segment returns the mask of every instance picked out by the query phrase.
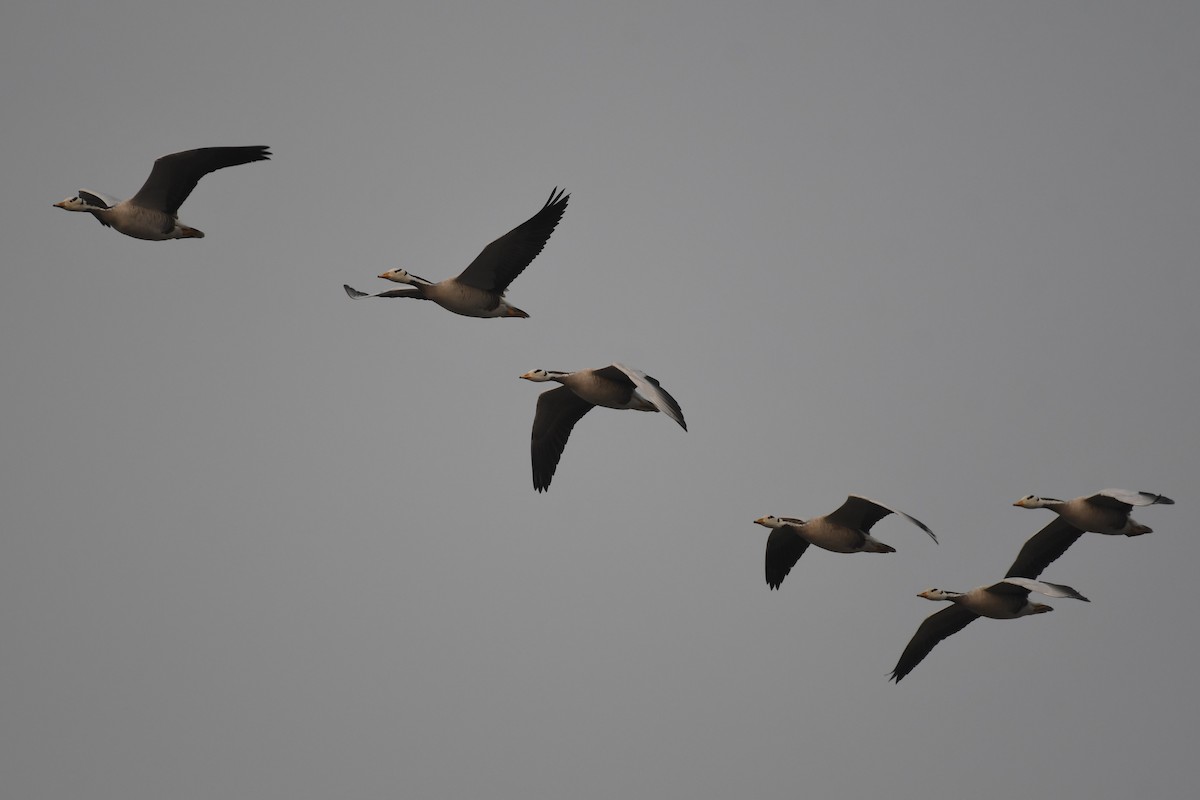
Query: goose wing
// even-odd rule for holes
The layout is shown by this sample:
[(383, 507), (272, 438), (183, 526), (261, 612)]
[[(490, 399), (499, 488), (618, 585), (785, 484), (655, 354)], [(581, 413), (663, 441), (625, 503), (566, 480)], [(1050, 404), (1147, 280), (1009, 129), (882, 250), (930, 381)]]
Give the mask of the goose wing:
[(808, 541), (801, 537), (792, 525), (772, 529), (767, 541), (765, 555), (765, 575), (767, 584), (772, 590), (777, 589), (809, 545)]
[(987, 587), (987, 591), (996, 594), (1027, 594), (1032, 591), (1051, 597), (1068, 598), (1089, 602), (1091, 601), (1072, 587), (1014, 576), (1008, 577), (997, 583)]
[(1145, 492), (1136, 492), (1117, 489), (1105, 489), (1087, 498), (1088, 502), (1098, 506), (1128, 511), (1133, 506), (1147, 506), (1157, 504), (1174, 504), (1175, 501), (1162, 495)]
[(1012, 577), (1037, 578), (1046, 567), (1062, 555), (1084, 532), (1068, 523), (1061, 517), (1056, 516), (1054, 520), (1024, 543), (1016, 559), (1005, 574), (1006, 578)]
[(119, 202), (116, 198), (97, 192), (81, 188), (78, 192), (78, 196), (92, 205), (102, 208), (110, 208), (114, 206)]
[(687, 427), (682, 411), (678, 403), (666, 390), (662, 388), (658, 380), (639, 370), (617, 363), (603, 370), (617, 369), (631, 380), (640, 394), (660, 411), (675, 421), (686, 431)]
[(978, 617), (975, 613), (959, 605), (952, 605), (926, 618), (906, 647), (890, 676), (897, 683), (916, 667), (932, 650), (942, 640), (961, 630)]
[(166, 155), (156, 160), (149, 177), (130, 202), (139, 206), (159, 210), (174, 216), (204, 175), (223, 168), (268, 159), (271, 154), (266, 146), (246, 146), (242, 147), (218, 147), (202, 148)]
[(540, 394), (537, 404), (531, 438), (531, 455), (533, 482), (536, 492), (547, 491), (573, 426), (594, 406), (581, 398), (564, 385)]
[(532, 261), (542, 250), (564, 213), (570, 196), (556, 187), (541, 210), (528, 220), (487, 245), (476, 258), (457, 278), (457, 282), (487, 291), (503, 294), (509, 285)]
[(924, 523), (905, 513), (864, 497), (851, 495), (839, 508), (825, 517), (836, 524), (867, 532), (878, 521), (891, 513), (906, 519), (927, 533), (937, 543), (937, 537)]
[(406, 297), (421, 297), (420, 291), (413, 287), (398, 289), (394, 289), (375, 294), (369, 294), (355, 289), (345, 284), (343, 287), (349, 297), (355, 299), (366, 297), (381, 297), (385, 298)]

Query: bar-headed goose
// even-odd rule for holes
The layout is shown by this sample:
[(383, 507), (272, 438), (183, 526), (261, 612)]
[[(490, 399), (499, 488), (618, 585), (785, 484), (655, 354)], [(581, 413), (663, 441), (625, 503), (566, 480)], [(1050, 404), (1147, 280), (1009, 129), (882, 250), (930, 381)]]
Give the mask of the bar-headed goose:
[(837, 553), (885, 553), (896, 552), (894, 548), (872, 537), (868, 532), (875, 523), (890, 514), (897, 514), (923, 530), (937, 543), (937, 538), (925, 524), (909, 515), (863, 497), (851, 495), (838, 509), (827, 515), (806, 520), (787, 517), (766, 516), (756, 519), (755, 523), (772, 529), (766, 544), (765, 563), (766, 581), (771, 590), (777, 589), (810, 544)]
[(80, 189), (79, 194), (53, 205), (66, 210), (91, 213), (103, 225), (133, 238), (156, 241), (187, 238), (203, 238), (205, 234), (199, 230), (178, 224), (178, 210), (204, 175), (223, 168), (268, 159), (271, 154), (266, 146), (200, 148), (167, 155), (156, 160), (149, 176), (139, 191), (132, 198), (115, 203), (102, 194)]
[(953, 605), (928, 617), (919, 627), (902, 654), (891, 675), (892, 680), (899, 682), (926, 657), (939, 642), (959, 631), (977, 618), (1010, 619), (1052, 611), (1052, 606), (1029, 601), (1028, 597), (1031, 591), (1051, 597), (1065, 597), (1091, 602), (1072, 587), (1033, 580), (1021, 577), (1008, 577), (992, 585), (978, 587), (967, 592), (959, 592), (928, 589), (917, 595), (932, 601), (950, 601)]
[(531, 457), (534, 488), (539, 492), (547, 491), (574, 424), (595, 406), (663, 413), (687, 430), (680, 406), (656, 379), (640, 371), (617, 363), (601, 368), (567, 372), (538, 369), (522, 374), (520, 378), (536, 382), (554, 381), (564, 385), (541, 394), (538, 399), (531, 437)]
[(429, 300), (454, 313), (471, 317), (529, 317), (527, 313), (507, 303), (503, 297), (508, 287), (542, 250), (564, 213), (570, 196), (556, 187), (541, 210), (528, 220), (492, 242), (456, 277), (435, 283), (398, 268), (383, 272), (377, 277), (408, 285), (408, 288), (391, 290), (372, 295), (344, 285), (345, 292), (353, 299), (365, 297), (405, 297)]
[(1113, 489), (1105, 489), (1097, 493), (1066, 501), (1029, 495), (1015, 502), (1014, 506), (1025, 508), (1048, 508), (1059, 514), (1055, 519), (1026, 542), (1007, 575), (1035, 578), (1052, 562), (1059, 557), (1086, 531), (1109, 535), (1139, 536), (1152, 532), (1151, 528), (1138, 523), (1129, 516), (1133, 507), (1160, 504), (1174, 504), (1174, 500), (1159, 494)]

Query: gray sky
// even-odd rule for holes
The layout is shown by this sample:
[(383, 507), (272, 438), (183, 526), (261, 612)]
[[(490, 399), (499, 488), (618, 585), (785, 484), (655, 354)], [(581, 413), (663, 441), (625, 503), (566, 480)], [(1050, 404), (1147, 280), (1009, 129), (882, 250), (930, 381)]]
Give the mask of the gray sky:
[[(1177, 798), (1196, 786), (1196, 476), (1200, 474), (1198, 273), (1200, 6), (1185, 2), (504, 3), (213, 3), (169, 6), (143, 2), (16, 4), (0, 29), (4, 254), (0, 276), (0, 515), (0, 775), (21, 800), (714, 797)], [(945, 642), (898, 687), (886, 675), (932, 604), (914, 596), (929, 585), (960, 590), (1000, 578), (1023, 541), (1053, 517), (1009, 505), (1027, 492), (1069, 498), (1110, 486), (1167, 493), (1180, 502), (1136, 515), (1157, 532), (1137, 539), (1086, 536), (1044, 575), (1092, 597), (1030, 620), (979, 622)], [(556, 184), (573, 193), (561, 226), (508, 295), (530, 320), (472, 320), (418, 302), (346, 299), (341, 283), (378, 292), (377, 272), (399, 265), (434, 280), (457, 274), (486, 243), (533, 214)], [(516, 380), (525, 370), (599, 367), (616, 359), (647, 370), (681, 401), (691, 432), (658, 415), (597, 411), (578, 424), (548, 495), (532, 491), (527, 440), (539, 386)], [(270, 144), (274, 160), (208, 175), (181, 211), (204, 241), (138, 242), (50, 206), (80, 188), (131, 196), (157, 156), (195, 146)], [(832, 511), (851, 492), (888, 502), (928, 522), (943, 544), (892, 518), (874, 529), (895, 555), (806, 554), (777, 593), (763, 584), (764, 513), (807, 517)]]

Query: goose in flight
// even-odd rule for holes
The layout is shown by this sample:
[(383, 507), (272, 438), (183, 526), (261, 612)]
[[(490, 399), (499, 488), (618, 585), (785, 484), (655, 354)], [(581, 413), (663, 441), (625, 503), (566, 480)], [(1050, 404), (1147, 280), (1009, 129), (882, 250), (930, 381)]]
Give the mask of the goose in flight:
[(98, 193), (81, 189), (78, 194), (53, 205), (66, 210), (91, 213), (103, 225), (133, 238), (156, 241), (189, 238), (203, 238), (205, 234), (197, 229), (181, 225), (178, 220), (178, 210), (204, 175), (223, 168), (268, 159), (271, 154), (266, 146), (200, 148), (167, 155), (157, 159), (147, 180), (132, 198), (119, 202)]
[(837, 553), (885, 553), (896, 552), (894, 548), (872, 537), (869, 532), (874, 524), (890, 514), (897, 514), (923, 530), (937, 543), (937, 538), (925, 524), (909, 515), (863, 497), (851, 495), (838, 509), (827, 515), (806, 520), (787, 517), (766, 516), (756, 519), (755, 523), (772, 529), (767, 541), (765, 559), (765, 577), (770, 590), (777, 589), (810, 544)]
[(507, 288), (542, 250), (565, 212), (570, 196), (556, 187), (541, 210), (528, 220), (492, 242), (456, 277), (435, 283), (398, 268), (383, 272), (378, 277), (409, 286), (369, 295), (344, 284), (345, 292), (353, 299), (368, 297), (408, 297), (429, 300), (454, 313), (472, 317), (529, 317), (527, 313), (509, 304), (504, 298)]
[(998, 619), (1010, 619), (1052, 611), (1052, 606), (1028, 601), (1029, 592), (1036, 592), (1051, 597), (1062, 597), (1091, 602), (1072, 587), (1013, 576), (991, 585), (978, 587), (967, 592), (959, 592), (930, 589), (921, 592), (918, 596), (934, 601), (950, 601), (953, 605), (930, 616), (921, 624), (905, 649), (891, 674), (891, 679), (898, 683), (922, 661), (940, 641), (954, 634), (979, 617)]
[(1066, 501), (1029, 495), (1015, 502), (1014, 506), (1025, 508), (1050, 508), (1059, 516), (1028, 540), (1006, 575), (1036, 578), (1052, 562), (1059, 557), (1086, 531), (1109, 535), (1139, 536), (1152, 532), (1151, 528), (1136, 522), (1130, 515), (1133, 507), (1160, 504), (1172, 505), (1175, 501), (1162, 495), (1145, 492), (1135, 492), (1118, 489), (1105, 489), (1090, 496), (1085, 496)]
[(574, 424), (595, 406), (664, 413), (687, 431), (687, 427), (679, 404), (660, 384), (658, 380), (640, 371), (617, 363), (605, 367), (568, 372), (538, 369), (522, 374), (520, 378), (536, 382), (554, 381), (563, 385), (542, 393), (538, 399), (531, 437), (531, 456), (534, 488), (539, 492), (547, 491)]

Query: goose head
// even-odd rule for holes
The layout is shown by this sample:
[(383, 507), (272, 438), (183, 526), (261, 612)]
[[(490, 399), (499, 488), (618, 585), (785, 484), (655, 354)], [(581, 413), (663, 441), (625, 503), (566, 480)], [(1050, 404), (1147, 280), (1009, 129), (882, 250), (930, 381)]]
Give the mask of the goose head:
[(1061, 504), (1063, 501), (1052, 498), (1044, 498), (1033, 495), (1028, 495), (1013, 503), (1013, 506), (1031, 509), (1048, 507), (1053, 504)]
[(934, 588), (930, 588), (920, 592), (917, 596), (933, 601), (941, 601), (950, 599), (953, 593)]
[(384, 271), (377, 277), (399, 283), (409, 284), (413, 283), (412, 277), (406, 270), (399, 268)]
[(519, 378), (535, 382), (544, 382), (554, 380), (555, 373), (544, 369), (535, 369), (519, 376)]
[(773, 529), (783, 527), (788, 524), (776, 516), (772, 515), (767, 515), (754, 520), (754, 523), (766, 527)]
[(95, 210), (104, 210), (103, 208), (92, 205), (78, 196), (74, 196), (52, 205), (56, 207), (71, 211), (84, 212)]

